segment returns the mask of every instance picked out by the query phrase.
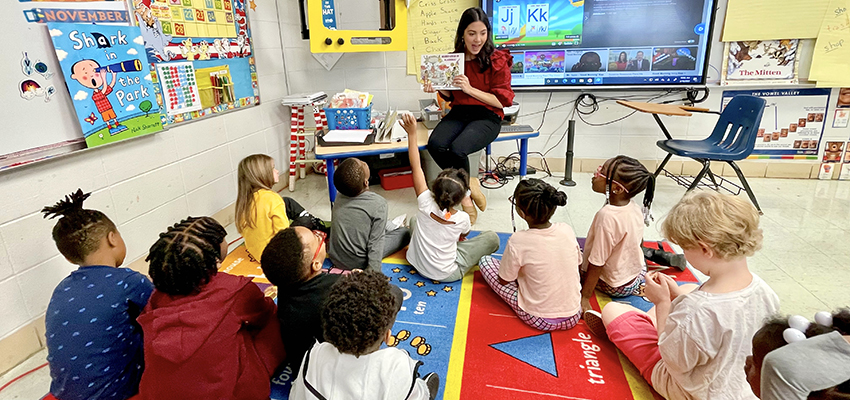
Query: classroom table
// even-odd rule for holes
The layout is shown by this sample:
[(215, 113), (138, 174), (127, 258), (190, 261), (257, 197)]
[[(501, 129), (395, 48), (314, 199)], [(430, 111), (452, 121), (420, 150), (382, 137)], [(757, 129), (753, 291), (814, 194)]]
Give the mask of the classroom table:
[[(376, 143), (369, 145), (337, 146), (317, 146), (315, 150), (316, 159), (326, 161), (327, 180), (331, 205), (333, 205), (337, 192), (333, 183), (334, 169), (335, 171), (334, 160), (352, 157), (372, 156), (382, 154), (407, 152), (409, 142), (405, 141), (390, 143)], [(524, 177), (527, 171), (528, 139), (539, 136), (539, 131), (519, 132), (501, 133), (493, 142), (516, 140), (520, 140), (520, 176)], [(428, 141), (429, 131), (422, 123), (418, 123), (417, 147), (421, 150), (425, 149)]]
[(637, 102), (618, 100), (617, 103), (640, 112), (648, 113), (652, 115), (668, 140), (673, 138), (658, 115), (679, 116), (692, 116), (692, 112), (711, 112), (706, 108), (669, 104)]

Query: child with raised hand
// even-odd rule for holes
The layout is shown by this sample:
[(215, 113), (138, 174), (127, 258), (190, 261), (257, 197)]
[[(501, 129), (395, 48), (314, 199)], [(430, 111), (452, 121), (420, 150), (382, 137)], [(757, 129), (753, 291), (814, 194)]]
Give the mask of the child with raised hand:
[(280, 231), (270, 241), (263, 254), (261, 264), (262, 270), (269, 281), (278, 287), (278, 318), (281, 328), (280, 332), (287, 354), (285, 362), (296, 374), (305, 354), (316, 341), (324, 342), (321, 320), (322, 306), (332, 287), (342, 275), (322, 273), (322, 267), (326, 254), (324, 233), (296, 225)]
[(750, 354), (752, 336), (765, 320), (779, 310), (779, 299), (770, 287), (748, 269), (747, 258), (761, 247), (762, 237), (758, 213), (751, 204), (737, 197), (724, 195), (712, 191), (690, 192), (673, 207), (662, 223), (662, 233), (666, 238), (682, 247), (689, 264), (710, 278), (700, 286), (692, 285), (678, 286), (671, 276), (655, 272), (647, 274), (645, 295), (655, 306), (647, 313), (625, 304), (611, 302), (604, 307), (601, 314), (591, 310), (584, 314), (587, 325), (595, 335), (608, 337), (635, 365), (656, 391), (667, 399), (754, 399), (743, 371), (746, 357)]
[(151, 282), (141, 274), (126, 268), (119, 268), (126, 256), (126, 246), (114, 223), (103, 212), (83, 208), (83, 202), (91, 195), (78, 190), (52, 206), (43, 207), (44, 218), (60, 217), (52, 229), (52, 236), (60, 253), (70, 262), (80, 267), (59, 283), (53, 292), (45, 316), (46, 337), (51, 378), (50, 394), (59, 400), (76, 399), (126, 399), (136, 394), (144, 366), (142, 332), (135, 320), (147, 303), (153, 289)]
[(288, 227), (292, 224), (329, 232), (322, 221), (312, 215), (293, 199), (287, 197), (283, 198), (271, 189), (273, 185), (279, 182), (279, 172), (275, 167), (273, 158), (264, 154), (253, 154), (240, 161), (238, 168), (238, 192), (236, 204), (235, 220), (237, 229), (244, 237), (246, 249), (253, 258), (260, 262), (263, 250), (274, 235), (279, 231)]
[(335, 223), (331, 227), (331, 233), (328, 244), (328, 255), (336, 267), (347, 270), (356, 269), (369, 269), (381, 272), (382, 259), (396, 252), (407, 245), (410, 240), (410, 230), (402, 226), (392, 229), (387, 229), (387, 202), (382, 196), (369, 190), (369, 182), (370, 172), (368, 164), (356, 158), (348, 158), (340, 163), (334, 175), (334, 185), (341, 195), (336, 199), (332, 212), (332, 219)]
[(434, 372), (420, 379), (418, 369), (422, 362), (411, 359), (406, 351), (393, 347), (380, 349), (381, 345), (388, 342), (392, 336), (391, 329), (403, 300), (401, 290), (388, 283), (386, 276), (376, 271), (367, 271), (343, 276), (329, 294), (322, 310), (323, 329), (326, 342), (314, 344), (305, 357), (290, 394), (290, 400), (321, 399), (434, 400), (439, 389), (439, 378)]
[(831, 314), (827, 312), (818, 312), (815, 316), (815, 323), (811, 323), (802, 316), (776, 317), (767, 322), (752, 338), (752, 355), (746, 359), (746, 371), (747, 379), (755, 395), (762, 399), (770, 400), (811, 399), (816, 400), (839, 399), (850, 399), (850, 309), (845, 308)]
[(511, 199), (519, 216), (527, 222), (530, 229), (514, 233), (509, 240), (501, 261), (489, 255), (481, 258), (479, 265), (482, 274), (488, 284), (514, 311), (523, 322), (539, 330), (548, 331), (572, 329), (581, 317), (581, 288), (578, 268), (582, 259), (581, 250), (571, 227), (564, 223), (551, 223), (550, 219), (558, 206), (566, 206), (568, 196), (542, 180), (531, 178), (519, 182)]
[(640, 293), (645, 281), (646, 268), (642, 248), (645, 217), (640, 207), (630, 200), (641, 192), (646, 191), (643, 202), (644, 210), (648, 211), (654, 196), (655, 177), (638, 161), (628, 156), (618, 156), (608, 160), (598, 168), (592, 179), (592, 191), (599, 193), (605, 193), (606, 203), (596, 214), (587, 235), (584, 250), (582, 298), (581, 302), (583, 311), (591, 310), (590, 301), (595, 289), (614, 297), (623, 297)]
[(466, 195), (469, 180), (465, 171), (452, 168), (442, 169), (429, 190), (421, 164), (418, 145), (416, 119), (410, 114), (403, 114), (401, 123), (408, 135), (408, 154), (411, 167), (418, 206), (418, 213), (410, 221), (412, 236), (407, 255), (408, 262), (424, 277), (443, 282), (453, 282), (459, 280), (478, 263), (481, 257), (495, 252), (499, 247), (499, 239), (495, 232), (490, 231), (484, 232), (473, 238), (459, 242), (460, 238), (465, 238), (471, 228), (470, 216), (465, 212), (454, 209), (459, 205)]
[(264, 296), (250, 278), (216, 272), (227, 253), (226, 231), (220, 224), (210, 217), (190, 217), (167, 229), (151, 247), (147, 260), (150, 264), (150, 275), (156, 289), (138, 321), (144, 331), (146, 369), (142, 377), (139, 391), (141, 400), (184, 399), (225, 399), (257, 400), (269, 398), (271, 377), (284, 356), (273, 300)]

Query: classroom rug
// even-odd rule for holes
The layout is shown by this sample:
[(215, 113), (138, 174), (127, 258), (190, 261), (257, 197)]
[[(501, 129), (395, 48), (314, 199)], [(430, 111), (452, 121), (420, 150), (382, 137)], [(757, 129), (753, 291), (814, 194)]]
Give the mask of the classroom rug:
[[(581, 320), (573, 330), (546, 333), (530, 327), (517, 318), (509, 306), (491, 290), (477, 270), (460, 281), (451, 283), (440, 283), (423, 277), (407, 263), (403, 250), (383, 260), (383, 273), (404, 292), (404, 303), (393, 327), (394, 345), (407, 351), (412, 358), (422, 361), (421, 375), (436, 371), (442, 381), (438, 399), (507, 399), (514, 400), (552, 398), (571, 399), (641, 400), (660, 399), (631, 363), (606, 339), (594, 337)], [(233, 274), (251, 276), (268, 295), (274, 295), (274, 287), (269, 285), (257, 263), (239, 246), (226, 257), (221, 270)], [(282, 370), (272, 380), (272, 400), (287, 400), (292, 376), (288, 370)], [(675, 278), (679, 284), (700, 282), (691, 271), (660, 267), (649, 263), (649, 270), (661, 269)], [(653, 305), (644, 298), (632, 296), (615, 300), (646, 310)], [(613, 300), (598, 291), (591, 303), (596, 310)], [(500, 248), (495, 256), (500, 259), (510, 234), (499, 232)], [(644, 242), (644, 246), (674, 251), (667, 243)], [(341, 273), (326, 261), (329, 273)]]

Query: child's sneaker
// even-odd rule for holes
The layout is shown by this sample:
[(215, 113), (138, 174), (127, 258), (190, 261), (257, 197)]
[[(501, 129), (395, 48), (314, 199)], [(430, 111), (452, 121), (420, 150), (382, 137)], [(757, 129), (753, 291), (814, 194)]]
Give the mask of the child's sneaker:
[(424, 377), (424, 380), (429, 390), (430, 397), (429, 395), (430, 400), (435, 400), (439, 390), (440, 382), (439, 378), (437, 374), (432, 372), (428, 374)]
[(594, 310), (588, 310), (583, 312), (583, 318), (590, 331), (596, 336), (602, 338), (607, 338), (607, 331), (604, 325), (601, 313)]

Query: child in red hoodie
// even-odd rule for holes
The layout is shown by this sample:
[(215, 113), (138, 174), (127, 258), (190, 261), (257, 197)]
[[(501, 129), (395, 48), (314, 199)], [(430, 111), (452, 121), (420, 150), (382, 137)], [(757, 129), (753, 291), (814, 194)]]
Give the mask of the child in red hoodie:
[(284, 357), (275, 305), (270, 298), (266, 298), (250, 278), (234, 276), (216, 272), (227, 251), (226, 232), (222, 226), (210, 217), (187, 218), (167, 230), (149, 250), (150, 275), (156, 289), (138, 320), (143, 329), (146, 367), (141, 380), (139, 393), (142, 400), (191, 399), (228, 399), (243, 400), (268, 399), (270, 395), (270, 378)]

